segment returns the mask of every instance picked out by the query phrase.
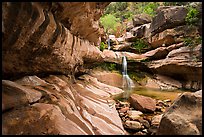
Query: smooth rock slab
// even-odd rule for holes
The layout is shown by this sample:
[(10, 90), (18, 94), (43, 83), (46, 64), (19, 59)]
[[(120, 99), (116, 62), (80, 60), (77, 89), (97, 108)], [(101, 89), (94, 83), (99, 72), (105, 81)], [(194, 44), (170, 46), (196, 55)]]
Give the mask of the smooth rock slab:
[[(6, 83), (12, 83), (12, 85), (18, 85), (18, 88), (14, 89), (20, 92), (13, 92), (17, 94), (13, 95), (14, 102), (19, 106), (13, 109), (12, 108), (7, 111), (3, 112), (2, 117), (2, 134), (7, 135), (20, 135), (18, 134), (28, 135), (93, 135), (91, 134), (98, 135), (116, 135), (125, 133), (121, 120), (115, 108), (114, 101), (109, 97), (112, 95), (118, 94), (118, 92), (124, 92), (121, 89), (107, 85), (103, 83), (98, 82), (96, 78), (86, 75), (80, 77), (80, 80), (76, 80), (74, 83), (69, 77), (62, 75), (50, 75), (49, 77), (45, 77), (42, 79), (35, 76), (31, 76), (16, 80), (18, 83), (10, 81)], [(20, 94), (22, 92), (29, 92), (43, 93), (43, 97), (37, 100), (39, 102), (32, 102), (32, 104), (28, 105), (25, 103), (30, 103), (29, 101), (36, 101), (35, 99), (36, 98), (35, 94), (30, 94), (34, 98), (29, 98), (30, 100), (26, 101), (27, 93)], [(22, 96), (25, 101), (21, 104), (21, 100), (14, 98), (19, 96), (18, 93)], [(8, 102), (8, 98), (4, 98), (4, 104)], [(20, 91), (19, 86), (21, 89), (25, 89), (25, 91)], [(8, 93), (12, 95), (12, 91)], [(30, 89), (36, 89), (33, 91)]]
[(35, 102), (41, 98), (42, 97), (42, 93), (36, 90), (32, 89), (22, 86), (21, 85), (11, 81), (7, 80), (2, 80), (2, 111), (13, 108), (23, 105), (28, 104), (34, 102)]

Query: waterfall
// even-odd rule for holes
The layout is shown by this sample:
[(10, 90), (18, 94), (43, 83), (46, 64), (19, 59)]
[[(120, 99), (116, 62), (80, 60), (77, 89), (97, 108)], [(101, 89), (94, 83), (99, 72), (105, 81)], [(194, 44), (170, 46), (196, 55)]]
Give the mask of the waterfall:
[(110, 50), (110, 38), (108, 38), (108, 50)]
[(127, 99), (128, 99), (131, 92), (131, 89), (135, 86), (133, 81), (132, 81), (127, 73), (127, 63), (126, 56), (123, 56), (122, 59), (122, 68), (123, 82), (123, 88), (125, 92), (124, 94), (124, 98)]

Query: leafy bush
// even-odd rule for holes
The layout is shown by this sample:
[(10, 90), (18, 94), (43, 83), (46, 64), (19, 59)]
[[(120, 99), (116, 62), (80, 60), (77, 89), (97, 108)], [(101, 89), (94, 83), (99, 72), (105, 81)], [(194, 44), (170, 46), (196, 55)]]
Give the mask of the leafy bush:
[(100, 50), (102, 51), (109, 46), (106, 45), (108, 44), (106, 44), (103, 42), (101, 42), (100, 45)]
[(133, 47), (140, 52), (141, 52), (141, 50), (148, 47), (148, 46), (145, 41), (141, 39), (137, 39), (133, 44), (130, 45)]
[(148, 14), (151, 16), (155, 16), (156, 14), (156, 9), (158, 8), (159, 4), (154, 2), (149, 2), (148, 4), (143, 7), (140, 8), (141, 12)]
[(184, 38), (184, 44), (185, 46), (189, 46), (193, 47), (197, 46), (197, 45), (202, 43), (202, 37), (194, 37), (196, 38), (186, 37), (188, 38)]
[(197, 16), (198, 16), (199, 12), (196, 8), (194, 8), (191, 6), (188, 7), (188, 12), (186, 17), (185, 20), (186, 21), (188, 25), (195, 25), (198, 21), (199, 20)]
[(193, 45), (193, 40), (190, 38), (184, 38), (184, 44), (185, 46), (189, 46)]
[(160, 4), (157, 2), (135, 2), (130, 4), (131, 6), (131, 10), (133, 11), (133, 15), (144, 13), (149, 14), (151, 16), (157, 15), (156, 14), (156, 10)]

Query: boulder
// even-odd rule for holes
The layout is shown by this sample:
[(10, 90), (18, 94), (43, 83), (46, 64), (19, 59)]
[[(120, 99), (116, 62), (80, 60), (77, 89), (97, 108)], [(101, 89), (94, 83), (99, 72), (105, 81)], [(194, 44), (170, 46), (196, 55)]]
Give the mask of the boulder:
[(156, 100), (149, 97), (144, 96), (135, 94), (132, 94), (130, 97), (130, 102), (133, 107), (137, 110), (144, 112), (154, 112), (156, 108)]
[(132, 19), (133, 23), (134, 28), (135, 27), (148, 23), (150, 23), (152, 19), (150, 15), (146, 14), (139, 14), (135, 15)]
[(161, 115), (156, 115), (152, 117), (151, 123), (152, 124), (150, 125), (159, 126), (160, 122), (162, 118), (163, 114), (159, 114)]
[(129, 42), (133, 42), (137, 40), (138, 39), (136, 35), (135, 37), (131, 32), (126, 32), (125, 41)]
[(140, 116), (140, 115), (144, 114), (140, 111), (134, 110), (130, 110), (127, 112), (129, 117), (134, 120), (139, 118)]
[(144, 24), (137, 27), (132, 28), (130, 31), (133, 35), (134, 36), (138, 38), (142, 38), (143, 37), (148, 38), (150, 34), (150, 28), (149, 30), (150, 26), (151, 23), (147, 23), (149, 24)]
[(167, 29), (170, 29), (180, 25), (184, 25), (185, 23), (185, 18), (187, 14), (188, 11), (186, 7), (180, 6), (172, 6), (168, 8), (161, 8), (160, 11), (158, 11), (157, 15), (153, 18), (150, 26), (151, 36), (155, 36), (154, 35), (163, 31)]
[(143, 55), (149, 58), (149, 59), (153, 59), (156, 60), (165, 58), (169, 52), (168, 51), (166, 47), (159, 47), (153, 50), (151, 50), (143, 54), (141, 55)]
[(194, 93), (192, 93), (186, 92), (179, 96), (164, 114), (162, 117), (157, 134), (160, 135), (202, 135), (202, 94), (202, 90), (201, 90)]

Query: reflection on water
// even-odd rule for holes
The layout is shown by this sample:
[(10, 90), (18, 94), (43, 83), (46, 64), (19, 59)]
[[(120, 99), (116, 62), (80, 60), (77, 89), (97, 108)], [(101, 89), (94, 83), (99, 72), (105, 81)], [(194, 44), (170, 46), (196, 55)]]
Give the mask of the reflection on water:
[[(139, 87), (132, 89), (131, 94), (135, 94), (133, 93), (137, 94), (147, 96), (152, 98), (161, 100), (170, 99), (171, 101), (175, 100), (175, 98), (179, 96), (181, 93), (185, 92), (189, 92), (191, 91), (177, 90), (179, 89), (173, 90), (164, 90), (154, 89), (142, 87)], [(121, 96), (116, 98), (115, 99), (123, 100)]]

